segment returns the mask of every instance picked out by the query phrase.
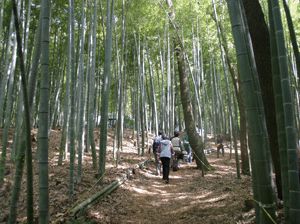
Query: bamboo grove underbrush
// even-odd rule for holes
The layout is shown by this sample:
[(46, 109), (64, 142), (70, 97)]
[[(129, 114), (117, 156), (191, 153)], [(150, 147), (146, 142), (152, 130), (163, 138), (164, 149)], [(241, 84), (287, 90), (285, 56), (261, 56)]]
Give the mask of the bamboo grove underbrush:
[[(113, 155), (117, 167), (123, 148), (124, 128), (131, 128), (137, 154), (144, 155), (148, 150), (151, 133), (156, 134), (160, 130), (171, 137), (175, 130), (188, 133), (191, 145), (197, 157), (197, 167), (203, 171), (210, 167), (203, 152), (208, 134), (229, 136), (230, 151), (234, 150), (237, 170), (237, 179), (242, 175), (252, 175), (257, 223), (274, 223), (276, 219), (276, 204), (278, 200), (283, 200), (286, 223), (297, 223), (300, 217), (297, 147), (299, 136), (299, 73), (300, 68), (298, 42), (299, 42), (300, 6), (297, 1), (220, 0), (186, 1), (145, 1), (83, 0), (79, 1), (21, 0), (1, 0), (0, 5), (0, 119), (1, 137), (0, 186), (4, 182), (7, 165), (7, 152), (11, 153), (11, 159), (16, 169), (11, 199), (9, 223), (15, 223), (17, 218), (16, 211), (24, 168), (27, 168), (27, 222), (32, 223), (34, 219), (32, 197), (32, 162), (31, 129), (38, 129), (39, 205), (39, 223), (49, 223), (49, 193), (48, 176), (49, 134), (51, 129), (61, 129), (58, 166), (66, 159), (70, 162), (68, 183), (70, 200), (74, 194), (74, 187), (81, 181), (84, 154), (91, 151), (93, 167), (98, 179), (105, 179), (108, 126), (115, 129)], [(8, 142), (10, 129), (14, 129), (12, 144)], [(272, 172), (275, 172), (276, 195), (273, 187)], [(94, 135), (95, 128), (100, 130), (99, 137)], [(240, 154), (238, 154), (238, 140), (240, 144)]]

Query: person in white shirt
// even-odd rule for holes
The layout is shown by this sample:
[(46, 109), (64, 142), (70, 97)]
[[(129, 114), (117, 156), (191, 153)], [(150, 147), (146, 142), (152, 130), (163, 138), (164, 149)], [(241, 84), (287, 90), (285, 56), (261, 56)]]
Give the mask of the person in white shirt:
[(174, 154), (173, 147), (171, 142), (167, 137), (163, 135), (161, 140), (160, 145), (158, 149), (157, 155), (160, 159), (162, 163), (163, 171), (163, 180), (166, 182), (164, 183), (169, 183), (169, 179), (170, 161), (171, 159)]

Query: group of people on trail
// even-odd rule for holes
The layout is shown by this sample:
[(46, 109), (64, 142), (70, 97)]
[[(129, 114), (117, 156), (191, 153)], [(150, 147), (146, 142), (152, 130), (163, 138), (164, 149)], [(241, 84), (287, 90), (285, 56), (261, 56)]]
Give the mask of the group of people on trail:
[[(160, 176), (161, 170), (161, 165), (162, 167), (163, 179), (165, 183), (169, 183), (169, 179), (170, 165), (172, 161), (172, 165), (173, 171), (177, 171), (179, 168), (179, 159), (183, 160), (185, 155), (190, 155), (191, 157), (191, 151), (189, 145), (189, 151), (187, 152), (183, 146), (182, 142), (179, 136), (179, 132), (175, 131), (174, 136), (170, 139), (160, 131), (159, 131), (158, 135), (154, 138), (152, 147), (155, 160), (156, 168), (156, 174)], [(188, 162), (191, 162), (191, 159), (187, 159)]]
[[(161, 175), (161, 167), (162, 169), (163, 179), (165, 183), (169, 183), (169, 178), (170, 166), (172, 167), (173, 171), (177, 171), (179, 168), (179, 161), (185, 161), (191, 164), (192, 160), (192, 152), (191, 148), (189, 144), (188, 137), (187, 133), (186, 133), (180, 137), (180, 133), (177, 131), (174, 132), (174, 136), (170, 139), (165, 135), (164, 135), (162, 131), (159, 131), (157, 136), (153, 140), (152, 146), (156, 167), (156, 175)], [(219, 133), (216, 137), (217, 151), (217, 155), (218, 159), (220, 151), (224, 157), (224, 152), (223, 137)]]

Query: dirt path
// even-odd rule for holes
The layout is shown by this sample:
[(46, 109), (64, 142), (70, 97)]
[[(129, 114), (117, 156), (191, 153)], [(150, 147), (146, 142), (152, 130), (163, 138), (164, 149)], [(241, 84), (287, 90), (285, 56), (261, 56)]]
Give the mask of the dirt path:
[[(229, 155), (225, 153), (225, 158), (217, 158), (215, 153), (208, 155), (208, 160), (215, 169), (207, 173), (203, 179), (200, 171), (196, 169), (194, 164), (190, 165), (184, 164), (179, 171), (170, 173), (170, 184), (165, 184), (160, 177), (155, 175), (154, 163), (150, 163), (144, 170), (138, 169), (131, 179), (127, 181), (114, 192), (103, 200), (91, 206), (82, 217), (75, 221), (67, 214), (71, 208), (102, 189), (130, 168), (149, 157), (149, 153), (142, 157), (137, 155), (130, 129), (126, 131), (124, 145), (119, 166), (115, 168), (112, 152), (113, 147), (113, 132), (109, 131), (105, 182), (96, 185), (97, 180), (95, 178), (96, 170), (92, 168), (91, 153), (86, 153), (84, 159), (82, 181), (75, 186), (75, 192), (72, 199), (69, 198), (69, 163), (65, 160), (62, 166), (57, 166), (61, 132), (53, 129), (50, 136), (49, 163), (49, 214), (51, 223), (81, 223), (105, 223), (120, 224), (125, 223), (144, 224), (157, 223), (161, 224), (172, 223), (187, 223), (230, 224), (234, 223), (243, 224), (253, 223), (253, 208), (249, 213), (244, 212), (244, 201), (250, 197), (251, 187), (250, 177), (243, 176), (241, 180), (236, 180), (234, 160), (229, 160)], [(7, 171), (4, 184), (0, 189), (0, 223), (6, 223), (9, 213), (10, 193), (13, 187), (14, 167), (12, 163), (7, 163)], [(23, 176), (22, 189), (18, 205), (18, 223), (26, 223), (26, 171)], [(36, 219), (38, 212), (38, 171), (36, 163), (34, 163), (34, 206)], [(95, 138), (98, 145), (99, 133), (95, 130)], [(36, 142), (33, 148), (35, 154)]]
[(174, 223), (207, 223), (211, 224), (218, 223), (226, 224), (237, 223), (252, 223), (245, 220), (252, 216), (251, 212), (246, 214), (243, 210), (244, 204), (244, 200), (249, 198), (251, 185), (250, 178), (244, 177), (240, 180), (236, 180), (235, 170), (233, 161), (225, 158), (216, 159), (214, 154), (208, 157), (215, 170), (208, 172), (203, 179), (200, 171), (195, 169), (195, 165), (184, 164), (179, 171), (170, 173), (170, 183), (166, 184), (162, 181), (161, 176), (154, 175), (154, 164), (152, 163), (142, 170), (138, 170), (132, 179), (128, 181), (120, 188), (110, 196), (92, 207), (88, 211), (86, 215), (96, 223)]

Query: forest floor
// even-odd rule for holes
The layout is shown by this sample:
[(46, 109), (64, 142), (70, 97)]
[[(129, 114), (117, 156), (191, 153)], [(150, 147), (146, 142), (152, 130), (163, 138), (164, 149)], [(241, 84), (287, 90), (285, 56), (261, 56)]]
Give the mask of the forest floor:
[[(53, 130), (50, 135), (49, 152), (49, 175), (50, 223), (139, 223), (143, 224), (158, 223), (186, 223), (231, 224), (235, 223), (242, 224), (254, 223), (254, 210), (247, 206), (247, 202), (251, 201), (251, 178), (247, 176), (237, 179), (234, 159), (229, 159), (229, 149), (225, 148), (225, 157), (217, 158), (216, 151), (206, 156), (213, 168), (202, 177), (200, 170), (196, 169), (195, 163), (182, 163), (180, 168), (177, 172), (170, 171), (170, 184), (165, 184), (160, 176), (156, 176), (153, 155), (146, 150), (145, 156), (138, 156), (132, 138), (132, 131), (126, 130), (124, 135), (123, 150), (120, 154), (120, 162), (116, 168), (112, 155), (113, 141), (113, 132), (109, 130), (107, 160), (105, 178), (100, 184), (96, 178), (96, 171), (92, 166), (90, 153), (85, 153), (81, 182), (75, 185), (75, 193), (71, 199), (68, 195), (69, 189), (69, 165), (67, 159), (61, 167), (57, 165), (61, 132)], [(89, 207), (85, 212), (75, 219), (70, 216), (70, 209), (100, 190), (129, 170), (135, 170), (129, 179), (110, 195)], [(4, 183), (0, 188), (0, 223), (6, 223), (9, 214), (10, 196), (13, 184), (14, 166), (10, 159), (10, 155), (8, 151), (8, 160), (6, 166), (6, 174)], [(18, 206), (18, 223), (26, 223), (26, 171), (23, 176), (20, 198)], [(34, 201), (35, 217), (37, 217), (38, 201), (38, 171), (37, 162), (34, 160)], [(147, 164), (141, 168), (136, 168), (137, 164), (149, 159)], [(95, 131), (96, 146), (99, 146), (99, 132)], [(36, 158), (36, 141), (33, 141), (34, 158)], [(209, 142), (206, 148), (215, 148), (214, 142)], [(152, 140), (152, 135), (149, 139), (149, 146)], [(36, 131), (31, 134), (36, 136)]]

